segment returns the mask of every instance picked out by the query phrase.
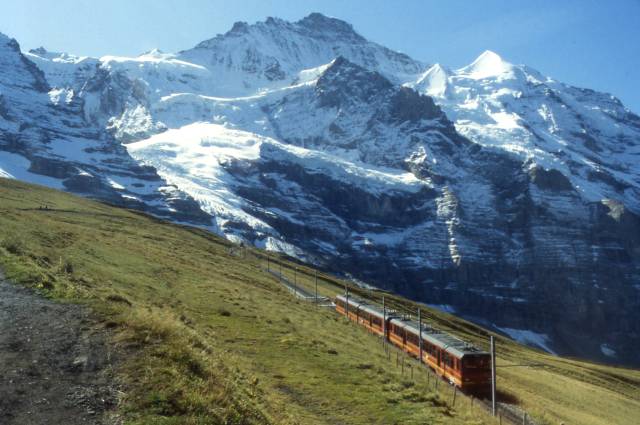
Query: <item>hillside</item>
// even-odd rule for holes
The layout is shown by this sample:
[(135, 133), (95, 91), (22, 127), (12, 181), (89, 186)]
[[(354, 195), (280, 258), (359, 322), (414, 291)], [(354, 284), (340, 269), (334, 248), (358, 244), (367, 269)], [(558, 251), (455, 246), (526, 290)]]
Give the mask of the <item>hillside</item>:
[[(118, 411), (128, 424), (234, 423), (315, 424), (414, 424), (425, 423), (466, 424), (495, 424), (482, 410), (462, 397), (451, 407), (451, 388), (441, 384), (437, 392), (416, 367), (413, 379), (384, 354), (379, 340), (337, 316), (333, 311), (296, 300), (265, 270), (265, 252), (240, 248), (205, 231), (164, 222), (141, 213), (110, 206), (49, 189), (0, 178), (0, 266), (12, 281), (35, 288), (52, 299), (81, 304), (93, 310), (110, 334), (110, 344), (124, 354), (117, 370), (123, 392)], [(498, 336), (498, 384), (504, 398), (520, 404), (541, 423), (634, 424), (640, 413), (640, 372), (555, 357), (516, 344)], [(487, 331), (465, 321), (430, 308), (425, 308), (429, 323), (480, 344), (486, 344)], [(336, 294), (343, 283), (321, 273), (320, 292), (325, 295)], [(309, 287), (314, 271), (299, 264), (298, 283)], [(388, 302), (414, 310), (416, 305), (402, 298), (388, 295)], [(282, 257), (284, 273), (291, 278), (295, 265)], [(381, 296), (375, 291), (368, 294), (374, 298)]]

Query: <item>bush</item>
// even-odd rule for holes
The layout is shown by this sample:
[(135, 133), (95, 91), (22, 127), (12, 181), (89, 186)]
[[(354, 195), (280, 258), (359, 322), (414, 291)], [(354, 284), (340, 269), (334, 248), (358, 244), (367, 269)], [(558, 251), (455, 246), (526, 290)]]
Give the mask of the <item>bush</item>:
[(132, 306), (132, 304), (128, 299), (123, 296), (115, 294), (111, 294), (106, 297), (106, 301), (110, 301), (112, 302), (125, 304), (129, 306)]
[(18, 238), (14, 236), (10, 236), (2, 240), (0, 244), (6, 251), (14, 255), (20, 255), (24, 254), (25, 250), (24, 243)]
[(60, 271), (66, 274), (72, 274), (74, 270), (74, 267), (71, 261), (69, 260), (63, 260), (65, 261), (61, 261), (60, 267)]
[(361, 363), (357, 365), (356, 368), (362, 370), (368, 370), (373, 368), (374, 366), (373, 364), (369, 363)]

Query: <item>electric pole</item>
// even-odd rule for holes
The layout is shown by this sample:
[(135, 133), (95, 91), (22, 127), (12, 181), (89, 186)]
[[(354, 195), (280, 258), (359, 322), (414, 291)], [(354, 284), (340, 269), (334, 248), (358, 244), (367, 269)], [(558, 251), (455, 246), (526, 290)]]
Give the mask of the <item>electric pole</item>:
[(419, 333), (419, 361), (422, 362), (423, 356), (423, 352), (422, 331), (422, 325), (421, 314), (421, 310), (422, 309), (418, 308), (418, 315), (419, 329), (418, 327)]
[(492, 408), (492, 412), (493, 416), (496, 416), (496, 370), (495, 347), (495, 340), (493, 335), (490, 338), (491, 362), (491, 390)]

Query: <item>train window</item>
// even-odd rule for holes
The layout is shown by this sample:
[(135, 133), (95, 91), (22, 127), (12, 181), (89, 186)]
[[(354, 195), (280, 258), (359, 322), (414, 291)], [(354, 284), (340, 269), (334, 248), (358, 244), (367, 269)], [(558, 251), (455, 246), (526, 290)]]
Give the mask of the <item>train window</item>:
[(416, 346), (418, 346), (418, 336), (412, 333), (407, 333), (407, 341)]
[(436, 353), (435, 346), (429, 343), (425, 343), (427, 353), (432, 356), (435, 357)]
[(452, 367), (452, 359), (449, 354), (445, 352), (443, 358), (444, 356), (444, 362), (448, 367)]

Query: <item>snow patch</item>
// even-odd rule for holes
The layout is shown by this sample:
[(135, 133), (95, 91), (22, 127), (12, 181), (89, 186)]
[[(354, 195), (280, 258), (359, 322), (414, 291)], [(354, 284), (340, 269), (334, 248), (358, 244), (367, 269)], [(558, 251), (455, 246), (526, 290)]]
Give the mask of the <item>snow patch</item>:
[(63, 190), (64, 188), (60, 180), (45, 176), (32, 173), (27, 170), (31, 167), (31, 162), (23, 156), (3, 151), (0, 151), (0, 177), (10, 178), (20, 180), (31, 183), (51, 187), (56, 189)]
[(425, 304), (429, 307), (437, 309), (446, 313), (452, 314), (456, 314), (456, 310), (453, 306), (445, 304)]
[(553, 355), (558, 355), (549, 347), (550, 339), (548, 335), (527, 330), (502, 327), (495, 327), (507, 335), (512, 339), (522, 344), (539, 348)]
[(613, 358), (617, 357), (617, 353), (612, 347), (607, 344), (601, 344), (600, 347), (601, 352), (605, 355)]

